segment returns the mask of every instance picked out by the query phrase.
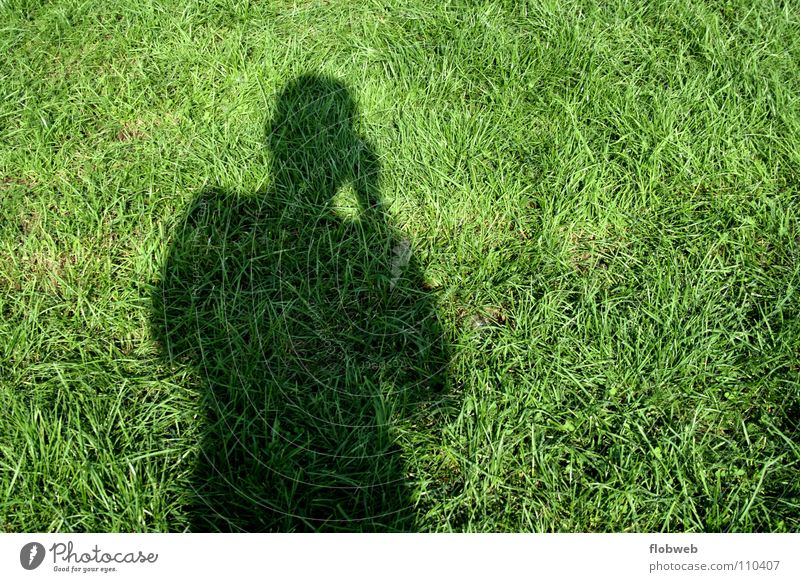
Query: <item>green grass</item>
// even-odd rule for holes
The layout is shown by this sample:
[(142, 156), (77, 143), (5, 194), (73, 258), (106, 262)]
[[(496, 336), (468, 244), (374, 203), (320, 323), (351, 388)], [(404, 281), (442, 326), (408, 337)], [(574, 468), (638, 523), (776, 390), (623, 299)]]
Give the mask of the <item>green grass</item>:
[[(467, 531), (799, 531), (800, 527), (800, 22), (794, 2), (692, 1), (529, 2), (209, 2), (0, 0), (0, 531), (356, 530)], [(406, 244), (413, 250), (398, 279), (394, 275)]]

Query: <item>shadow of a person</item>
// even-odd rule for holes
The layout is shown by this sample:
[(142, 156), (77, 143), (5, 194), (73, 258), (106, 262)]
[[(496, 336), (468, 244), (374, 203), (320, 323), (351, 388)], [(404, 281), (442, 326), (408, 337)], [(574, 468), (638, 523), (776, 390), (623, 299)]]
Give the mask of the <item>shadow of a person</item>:
[[(154, 330), (169, 361), (190, 363), (199, 379), (205, 426), (194, 476), (190, 511), (193, 531), (401, 531), (413, 529), (413, 492), (395, 436), (398, 427), (406, 426), (419, 408), (443, 395), (448, 357), (433, 301), (425, 286), (408, 242), (387, 223), (378, 195), (378, 160), (369, 145), (356, 133), (357, 108), (345, 85), (332, 78), (305, 74), (287, 85), (279, 95), (267, 138), (271, 156), (268, 188), (253, 194), (207, 190), (192, 203), (174, 231), (164, 261), (160, 285), (154, 297)], [(335, 196), (349, 186), (355, 207), (349, 220), (336, 213)]]

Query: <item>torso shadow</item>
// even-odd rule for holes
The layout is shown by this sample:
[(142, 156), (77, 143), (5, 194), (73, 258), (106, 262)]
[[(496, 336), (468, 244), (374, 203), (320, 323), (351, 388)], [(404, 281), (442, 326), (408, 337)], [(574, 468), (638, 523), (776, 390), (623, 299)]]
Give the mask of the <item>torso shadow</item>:
[[(269, 134), (271, 184), (265, 192), (243, 194), (208, 189), (193, 202), (173, 233), (154, 302), (153, 327), (168, 359), (189, 362), (203, 382), (204, 435), (193, 481), (192, 527), (194, 531), (404, 531), (414, 529), (413, 486), (407, 477), (401, 450), (394, 444), (393, 427), (446, 392), (448, 354), (432, 296), (427, 292), (409, 245), (388, 223), (378, 201), (377, 182), (378, 162), (370, 147), (353, 130), (355, 109), (346, 87), (333, 79), (306, 75), (289, 84), (279, 97)], [(359, 206), (351, 220), (337, 215), (332, 203), (334, 194), (350, 184)]]

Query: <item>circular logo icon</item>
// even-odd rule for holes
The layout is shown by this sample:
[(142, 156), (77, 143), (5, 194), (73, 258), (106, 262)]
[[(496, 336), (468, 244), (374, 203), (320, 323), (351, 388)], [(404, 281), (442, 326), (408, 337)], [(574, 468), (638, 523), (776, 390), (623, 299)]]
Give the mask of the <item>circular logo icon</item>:
[(23, 546), (20, 552), (20, 562), (23, 568), (27, 570), (34, 570), (43, 562), (45, 555), (45, 549), (43, 545), (37, 542), (30, 542)]

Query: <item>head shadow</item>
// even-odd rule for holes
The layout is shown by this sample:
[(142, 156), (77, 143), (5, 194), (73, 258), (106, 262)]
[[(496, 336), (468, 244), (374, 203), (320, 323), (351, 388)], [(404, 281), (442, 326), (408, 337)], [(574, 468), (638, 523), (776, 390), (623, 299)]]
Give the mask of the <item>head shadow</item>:
[(448, 354), (432, 295), (426, 288), (410, 244), (388, 221), (379, 196), (379, 161), (370, 145), (357, 133), (358, 109), (347, 87), (336, 79), (306, 74), (289, 83), (278, 95), (265, 140), (272, 159), (265, 169), (269, 184), (258, 193), (208, 189), (191, 202), (172, 233), (153, 300), (152, 328), (169, 364), (189, 367), (197, 384), (204, 418), (189, 507), (192, 531), (405, 531), (414, 529), (414, 484), (408, 477), (398, 440), (413, 423), (414, 416), (446, 394)]

